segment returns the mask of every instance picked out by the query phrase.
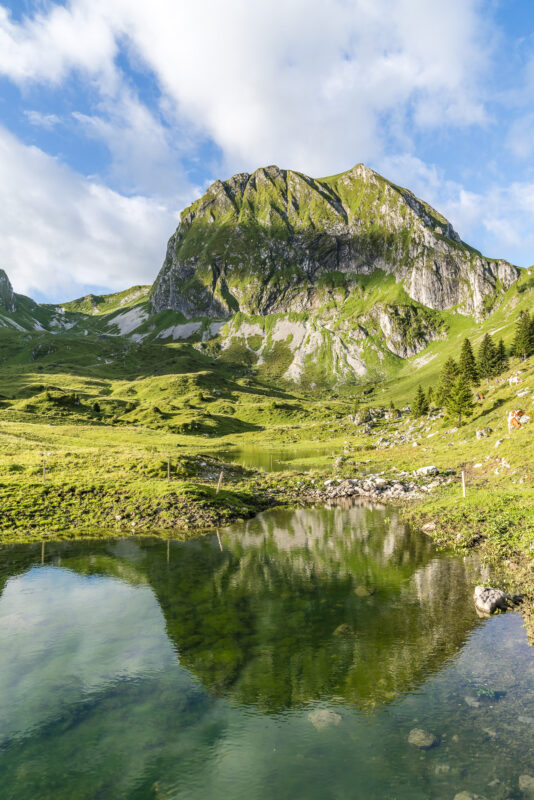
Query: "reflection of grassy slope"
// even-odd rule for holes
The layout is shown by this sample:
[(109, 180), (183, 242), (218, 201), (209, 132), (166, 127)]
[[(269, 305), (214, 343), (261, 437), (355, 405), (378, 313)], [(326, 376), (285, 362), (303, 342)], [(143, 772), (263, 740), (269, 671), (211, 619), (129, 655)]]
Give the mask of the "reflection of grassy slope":
[[(148, 540), (45, 545), (46, 564), (60, 559), (62, 566), (86, 574), (105, 574), (136, 584), (148, 582), (153, 587), (181, 662), (199, 678), (206, 689), (273, 712), (301, 705), (334, 695), (367, 710), (392, 701), (436, 671), (462, 646), (477, 618), (465, 614), (470, 587), (465, 565), (452, 559), (436, 559), (427, 538), (412, 534), (396, 521), (384, 520), (384, 512), (358, 508), (350, 510), (272, 512), (248, 524), (238, 537), (231, 530), (221, 536), (222, 551), (215, 536), (167, 545)], [(0, 576), (18, 574), (40, 559), (39, 545), (32, 547), (15, 546), (3, 549)], [(373, 589), (375, 594), (361, 598), (354, 592), (360, 585)], [(335, 635), (339, 625), (349, 625), (354, 634)]]
[[(192, 670), (210, 691), (227, 693), (240, 703), (256, 704), (273, 712), (336, 694), (364, 709), (389, 701), (416, 685), (460, 648), (471, 626), (462, 612), (467, 599), (464, 570), (458, 562), (434, 561), (428, 541), (412, 536), (394, 524), (389, 530), (380, 513), (357, 510), (353, 512), (299, 512), (267, 516), (265, 523), (272, 523), (282, 538), (277, 547), (275, 534), (266, 538), (261, 522), (249, 524), (243, 541), (230, 534), (222, 538), (222, 553), (215, 538), (189, 543), (174, 550), (168, 565), (163, 548), (146, 562), (147, 573), (166, 618), (167, 628), (185, 666)], [(292, 527), (315, 527), (317, 538), (310, 547), (286, 544)], [(363, 600), (354, 593), (361, 583), (375, 587), (376, 594)], [(355, 636), (337, 636), (333, 633), (340, 624), (351, 625)], [(412, 582), (416, 573), (421, 576), (419, 598)]]

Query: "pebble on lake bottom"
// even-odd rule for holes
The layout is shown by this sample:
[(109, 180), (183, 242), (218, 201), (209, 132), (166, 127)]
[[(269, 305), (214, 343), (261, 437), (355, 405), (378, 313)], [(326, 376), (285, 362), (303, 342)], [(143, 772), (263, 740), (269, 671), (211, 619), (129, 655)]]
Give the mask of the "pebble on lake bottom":
[(331, 725), (339, 725), (342, 718), (341, 715), (328, 709), (316, 709), (308, 714), (308, 719), (314, 726), (319, 731)]
[(519, 777), (519, 788), (523, 795), (528, 798), (530, 797), (534, 798), (534, 777), (528, 774), (524, 774)]
[(416, 728), (411, 731), (408, 738), (408, 742), (412, 745), (421, 749), (429, 749), (438, 745), (439, 741), (438, 737), (431, 733), (422, 729), (418, 729)]

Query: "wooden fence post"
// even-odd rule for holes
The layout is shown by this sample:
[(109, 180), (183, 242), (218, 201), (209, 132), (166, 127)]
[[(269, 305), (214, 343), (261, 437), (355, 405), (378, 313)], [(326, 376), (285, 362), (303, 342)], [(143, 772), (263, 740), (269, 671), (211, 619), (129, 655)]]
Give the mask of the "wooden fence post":
[(216, 494), (218, 494), (221, 488), (221, 487), (223, 480), (223, 471), (221, 470), (218, 481), (217, 487)]

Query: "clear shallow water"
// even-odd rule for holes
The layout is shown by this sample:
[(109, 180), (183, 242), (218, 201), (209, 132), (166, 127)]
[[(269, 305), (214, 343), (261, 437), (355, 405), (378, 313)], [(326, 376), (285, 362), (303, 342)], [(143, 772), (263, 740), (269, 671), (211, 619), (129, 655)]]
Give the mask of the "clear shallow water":
[(217, 455), (227, 461), (248, 468), (258, 469), (268, 472), (275, 472), (293, 469), (310, 470), (320, 465), (318, 458), (339, 455), (339, 449), (333, 449), (331, 445), (319, 445), (307, 448), (283, 448), (269, 449), (260, 447), (256, 445), (218, 451)]
[[(452, 798), (465, 789), (495, 800), (518, 797), (518, 775), (534, 772), (534, 652), (527, 645), (520, 615), (507, 614), (484, 622), (474, 612), (470, 595), (481, 571), (476, 561), (437, 555), (428, 540), (399, 525), (392, 509), (349, 507), (268, 513), (245, 525), (184, 543), (142, 539), (53, 545), (19, 546), (0, 548), (0, 795), (3, 800), (115, 800), (119, 798), (166, 800), (316, 800)], [(423, 753), (407, 743), (409, 731), (417, 726), (440, 736), (440, 746)]]

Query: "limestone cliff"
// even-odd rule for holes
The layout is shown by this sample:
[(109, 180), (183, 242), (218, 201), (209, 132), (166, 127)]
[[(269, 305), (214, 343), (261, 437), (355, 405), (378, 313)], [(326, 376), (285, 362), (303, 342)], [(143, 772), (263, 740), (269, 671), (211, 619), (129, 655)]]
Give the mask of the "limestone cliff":
[(361, 277), (379, 272), (392, 275), (412, 300), (434, 310), (458, 309), (462, 313), (481, 317), (499, 294), (516, 281), (520, 270), (503, 260), (488, 259), (462, 242), (450, 223), (430, 206), (361, 164), (346, 172), (329, 178), (313, 179), (300, 173), (271, 166), (250, 174), (239, 174), (224, 182), (216, 181), (203, 196), (182, 213), (180, 224), (169, 242), (165, 260), (152, 291), (153, 310), (175, 309), (190, 317), (227, 318), (237, 311), (262, 315), (277, 313), (320, 311), (333, 296), (350, 296)]

